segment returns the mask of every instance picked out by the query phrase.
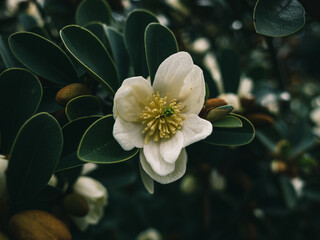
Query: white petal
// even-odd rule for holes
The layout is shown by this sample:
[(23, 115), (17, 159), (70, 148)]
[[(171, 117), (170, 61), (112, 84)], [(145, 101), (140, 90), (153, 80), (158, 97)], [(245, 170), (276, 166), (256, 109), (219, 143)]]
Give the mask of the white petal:
[(101, 183), (94, 179), (89, 177), (83, 176), (82, 176), (78, 178), (73, 187), (74, 192), (79, 194), (83, 196), (84, 198), (89, 199), (102, 199), (105, 203), (106, 205), (107, 197), (107, 191), (106, 189)]
[(154, 182), (152, 178), (144, 171), (141, 165), (141, 162), (139, 165), (140, 175), (143, 183), (147, 191), (151, 194), (155, 193), (154, 192)]
[(179, 101), (183, 102), (183, 106), (186, 106), (186, 111), (185, 109), (184, 113), (189, 114), (199, 114), (204, 104), (205, 94), (205, 83), (203, 73), (201, 69), (197, 66), (195, 64), (191, 72), (189, 73), (184, 82), (183, 87), (178, 97), (177, 96), (178, 101)]
[(125, 121), (119, 117), (115, 119), (115, 123), (113, 127), (113, 135), (115, 139), (116, 139), (123, 149), (128, 151), (129, 150), (133, 149), (134, 147), (141, 148), (144, 146), (144, 138), (142, 132), (144, 128), (144, 127), (141, 123), (137, 123), (129, 122)]
[(179, 52), (170, 56), (161, 63), (156, 73), (153, 85), (153, 89), (159, 92), (162, 98), (169, 93), (169, 97), (176, 98), (179, 94), (183, 86), (186, 77), (192, 70), (194, 66), (191, 56), (186, 52)]
[(169, 139), (162, 140), (160, 144), (160, 154), (164, 161), (165, 161), (172, 164), (176, 161), (183, 147), (184, 140), (183, 135), (179, 130), (176, 134)]
[(168, 174), (174, 171), (175, 165), (167, 162), (161, 157), (160, 152), (160, 144), (155, 142), (151, 140), (144, 146), (143, 151), (140, 151), (140, 157), (142, 152), (146, 160), (149, 164), (153, 170), (155, 172), (159, 175), (163, 176)]
[(183, 148), (176, 162), (174, 167), (174, 171), (168, 174), (163, 176), (158, 174), (153, 170), (148, 162), (147, 162), (145, 157), (142, 151), (140, 151), (140, 162), (143, 169), (151, 178), (158, 182), (162, 184), (165, 184), (173, 182), (177, 180), (183, 176), (185, 174), (187, 161), (187, 154), (185, 149)]
[(181, 131), (184, 137), (184, 143), (183, 147), (185, 147), (193, 143), (201, 140), (204, 139), (212, 133), (212, 125), (209, 121), (205, 120), (194, 114), (188, 114), (190, 115), (186, 115), (183, 124)]
[(146, 98), (152, 96), (153, 90), (150, 84), (147, 80), (142, 77), (133, 77), (125, 80), (122, 85), (118, 90), (115, 95), (114, 100), (114, 109), (113, 107), (114, 116), (116, 117), (120, 116), (122, 118), (127, 121), (134, 122), (139, 120), (139, 114), (144, 108), (146, 102)]

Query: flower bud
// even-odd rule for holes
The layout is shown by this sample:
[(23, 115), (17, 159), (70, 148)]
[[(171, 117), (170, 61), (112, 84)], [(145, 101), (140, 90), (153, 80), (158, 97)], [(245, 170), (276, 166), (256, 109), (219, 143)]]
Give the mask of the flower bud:
[(285, 163), (282, 161), (277, 160), (274, 160), (271, 162), (271, 166), (270, 166), (273, 173), (277, 173), (284, 172), (287, 170), (287, 166), (286, 163)]
[(219, 106), (227, 105), (227, 103), (224, 99), (220, 98), (212, 98), (207, 100), (206, 100), (205, 104), (205, 108), (207, 109), (221, 107)]
[(87, 215), (89, 211), (89, 207), (88, 203), (85, 198), (80, 195), (75, 193), (70, 193), (72, 194), (68, 194), (63, 200), (63, 205), (68, 214), (79, 217), (83, 217)]
[(259, 128), (263, 128), (272, 126), (274, 123), (274, 119), (270, 116), (266, 114), (260, 113), (254, 113), (246, 116), (253, 124), (255, 127)]
[(13, 215), (9, 221), (8, 229), (13, 238), (17, 240), (42, 240), (46, 239), (65, 240), (71, 240), (72, 238), (71, 234), (69, 230), (64, 223), (52, 215), (47, 212), (39, 210), (26, 210)]
[(278, 142), (276, 146), (275, 153), (279, 156), (283, 158), (285, 158), (289, 157), (289, 156), (291, 152), (291, 145), (289, 141), (285, 139), (283, 139)]
[(88, 95), (92, 94), (92, 91), (85, 84), (79, 83), (72, 83), (59, 90), (57, 94), (55, 99), (57, 103), (63, 106), (64, 106), (72, 99), (78, 96), (83, 95)]

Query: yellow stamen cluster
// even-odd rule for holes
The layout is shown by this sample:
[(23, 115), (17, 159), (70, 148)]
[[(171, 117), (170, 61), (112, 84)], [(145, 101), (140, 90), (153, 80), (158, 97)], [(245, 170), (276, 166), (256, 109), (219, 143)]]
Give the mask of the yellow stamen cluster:
[(147, 144), (149, 140), (150, 136), (153, 136), (153, 140), (156, 142), (163, 138), (169, 138), (175, 134), (182, 127), (183, 123), (184, 117), (181, 116), (181, 113), (186, 107), (181, 108), (182, 104), (181, 102), (177, 103), (177, 99), (173, 99), (167, 103), (168, 95), (162, 98), (158, 92), (152, 94), (152, 100), (149, 96), (146, 100), (147, 103), (143, 111), (139, 115), (143, 125), (147, 125), (146, 126), (141, 133), (145, 134), (145, 144)]

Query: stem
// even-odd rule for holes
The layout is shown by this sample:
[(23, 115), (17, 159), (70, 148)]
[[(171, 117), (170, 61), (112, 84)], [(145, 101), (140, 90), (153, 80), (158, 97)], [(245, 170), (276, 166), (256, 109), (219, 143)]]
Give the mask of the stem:
[(273, 44), (273, 38), (269, 37), (265, 37), (265, 38), (268, 48), (270, 54), (273, 67), (275, 76), (278, 82), (279, 86), (279, 87), (282, 92), (285, 91), (285, 82), (284, 77), (280, 68), (280, 64), (277, 57), (276, 51)]

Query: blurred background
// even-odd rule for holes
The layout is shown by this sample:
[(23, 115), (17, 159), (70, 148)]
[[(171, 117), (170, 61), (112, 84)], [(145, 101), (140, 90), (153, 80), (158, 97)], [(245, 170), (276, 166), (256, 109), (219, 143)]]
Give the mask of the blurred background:
[[(138, 157), (122, 163), (96, 166), (87, 175), (101, 182), (109, 192), (103, 218), (95, 225), (91, 225), (82, 232), (73, 222), (68, 222), (74, 239), (89, 239), (188, 240), (200, 239), (235, 240), (311, 240), (320, 239), (320, 179), (319, 170), (320, 150), (319, 145), (320, 127), (320, 32), (319, 13), (313, 11), (313, 7), (301, 1), (306, 12), (304, 26), (296, 32), (282, 37), (265, 36), (256, 32), (253, 17), (256, 1), (252, 0), (109, 0), (113, 21), (112, 26), (122, 33), (126, 18), (133, 9), (146, 9), (154, 13), (162, 24), (170, 28), (176, 37), (180, 51), (186, 51), (191, 54), (195, 63), (203, 69), (208, 89), (207, 98), (222, 98), (235, 107), (235, 111), (249, 119), (256, 128), (255, 139), (248, 145), (236, 147), (216, 146), (204, 143), (195, 143), (187, 148), (189, 158), (186, 176), (170, 185), (157, 184), (153, 196), (145, 190), (139, 176)], [(75, 13), (80, 0), (0, 0), (0, 47), (2, 56), (8, 47), (7, 39), (9, 35), (18, 31), (30, 31), (46, 37), (62, 47), (58, 32), (63, 26), (75, 23)], [(58, 173), (57, 178), (61, 180), (66, 176), (79, 176), (82, 166)], [(4, 58), (0, 58), (0, 71), (5, 70)]]

